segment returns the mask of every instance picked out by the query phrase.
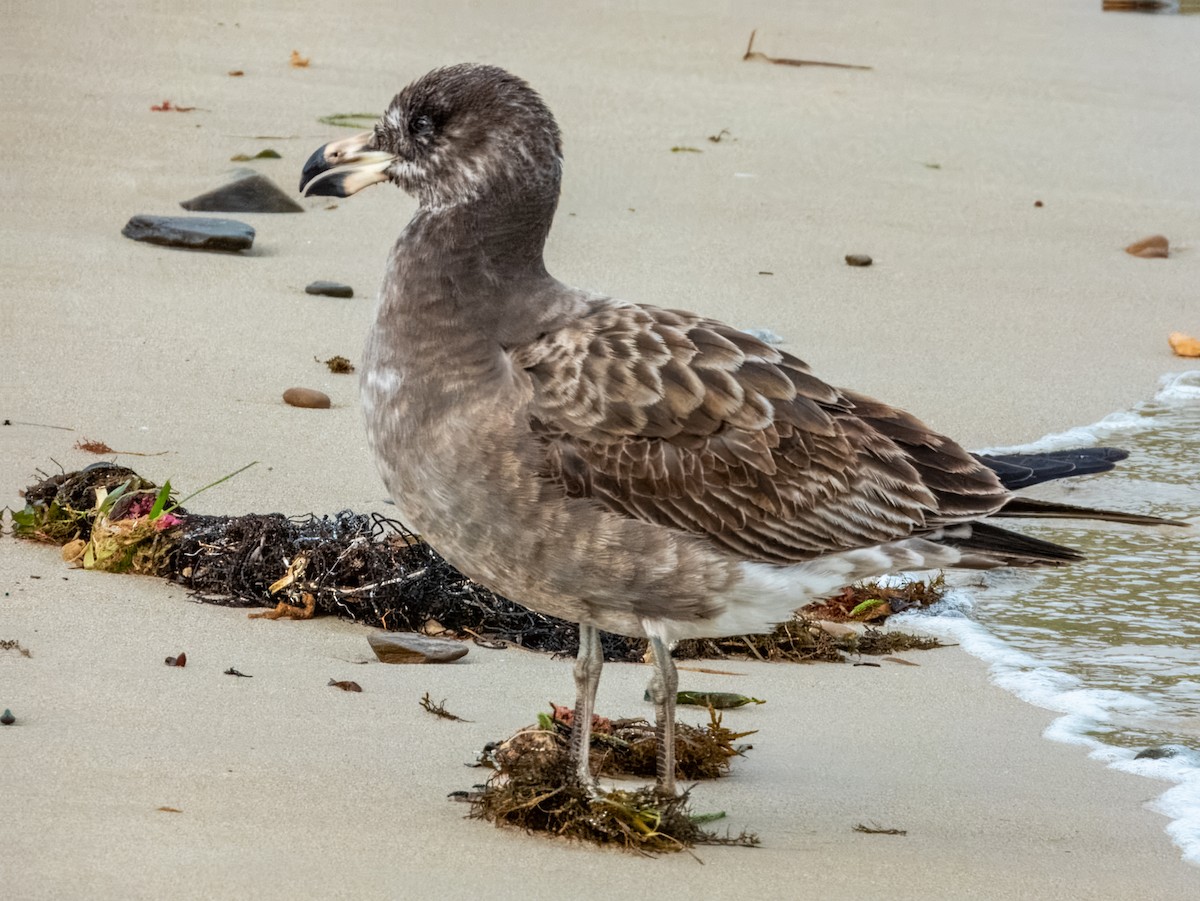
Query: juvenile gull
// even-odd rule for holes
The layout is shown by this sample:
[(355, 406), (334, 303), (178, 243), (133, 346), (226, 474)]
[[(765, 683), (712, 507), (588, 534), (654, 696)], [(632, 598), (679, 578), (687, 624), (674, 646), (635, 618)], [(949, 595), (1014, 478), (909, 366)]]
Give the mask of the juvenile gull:
[[(674, 708), (677, 680), (668, 645), (681, 638), (765, 632), (804, 604), (863, 578), (909, 569), (1062, 563), (1079, 558), (1074, 551), (975, 520), (1002, 512), (1012, 496), (988, 463), (1021, 480), (1039, 470), (1026, 459), (980, 460), (901, 410), (821, 381), (798, 359), (735, 328), (694, 313), (635, 304), (565, 286), (546, 272), (542, 252), (559, 196), (562, 160), (559, 130), (549, 109), (526, 83), (497, 67), (462, 65), (432, 71), (399, 93), (373, 131), (318, 148), (303, 168), (302, 192), (344, 197), (376, 182), (391, 181), (418, 199), (419, 207), (393, 248), (363, 359), (362, 390), (368, 438), (385, 484), (405, 520), (468, 577), (533, 609), (580, 623), (572, 752), (580, 779), (589, 780), (587, 748), (602, 658), (598, 630), (648, 637), (656, 665), (651, 686), (659, 739), (658, 784), (674, 792)], [(1026, 502), (1020, 514), (1057, 515), (1060, 509)], [(1060, 463), (1061, 469), (1087, 471), (1083, 463)]]

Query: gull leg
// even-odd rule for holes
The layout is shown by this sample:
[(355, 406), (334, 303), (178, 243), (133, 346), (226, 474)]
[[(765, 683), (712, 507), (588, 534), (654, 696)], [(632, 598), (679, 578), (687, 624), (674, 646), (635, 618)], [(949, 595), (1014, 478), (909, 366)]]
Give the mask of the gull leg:
[(574, 672), (577, 693), (573, 719), (570, 750), (575, 762), (578, 777), (584, 785), (595, 783), (589, 767), (590, 740), (596, 693), (603, 664), (603, 656), (599, 630), (592, 626), (579, 623), (579, 647)]
[(660, 791), (669, 795), (675, 795), (675, 725), (674, 721), (678, 683), (677, 671), (668, 646), (663, 640), (651, 637), (649, 641), (654, 659), (655, 672), (649, 687), (649, 692), (655, 705), (656, 715), (656, 733), (658, 745), (657, 766), (657, 785)]

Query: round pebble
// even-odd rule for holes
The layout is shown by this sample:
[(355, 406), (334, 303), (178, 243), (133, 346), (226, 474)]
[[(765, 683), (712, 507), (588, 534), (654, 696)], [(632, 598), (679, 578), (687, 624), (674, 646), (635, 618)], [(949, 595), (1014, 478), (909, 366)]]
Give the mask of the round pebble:
[(15, 723), (16, 719), (10, 710), (6, 708), (2, 714), (0, 714), (0, 724), (7, 726)]
[(849, 254), (845, 256), (845, 261), (849, 266), (864, 267), (872, 265), (873, 261), (869, 255), (863, 254)]
[(314, 389), (299, 387), (292, 387), (283, 392), (282, 396), (285, 403), (295, 407), (319, 409), (326, 409), (331, 407), (331, 400), (329, 396)]

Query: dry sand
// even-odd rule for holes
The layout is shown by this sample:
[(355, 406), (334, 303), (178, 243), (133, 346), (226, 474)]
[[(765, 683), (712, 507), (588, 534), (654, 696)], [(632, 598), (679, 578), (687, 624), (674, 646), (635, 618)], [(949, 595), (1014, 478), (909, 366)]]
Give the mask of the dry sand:
[[(11, 505), (36, 470), (93, 462), (71, 446), (83, 437), (163, 457), (118, 457), (150, 477), (193, 489), (253, 459), (261, 465), (193, 502), (199, 512), (384, 510), (360, 431), (354, 379), (329, 375), (312, 358), (358, 354), (387, 250), (413, 205), (385, 188), (298, 215), (244, 216), (259, 232), (246, 256), (201, 255), (131, 243), (119, 231), (133, 213), (178, 213), (177, 202), (219, 183), (232, 155), (273, 146), (284, 158), (254, 165), (290, 190), (310, 150), (341, 131), (317, 123), (322, 114), (380, 110), (406, 81), (433, 66), (472, 58), (509, 66), (542, 90), (566, 131), (567, 179), (547, 262), (562, 279), (640, 301), (701, 310), (743, 326), (770, 326), (825, 377), (901, 404), (971, 446), (1007, 444), (1091, 420), (1151, 395), (1158, 374), (1189, 367), (1166, 351), (1167, 333), (1198, 328), (1196, 111), (1200, 104), (1200, 18), (1102, 15), (1098, 3), (762, 4), (747, 13), (720, 2), (592, 7), (529, 3), (519, 12), (444, 2), (335, 5), (275, 0), (173, 10), (163, 4), (24, 4), (5, 15), (0, 103), (3, 179), (0, 411), (0, 481)], [(35, 656), (0, 653), (0, 699), (21, 721), (0, 733), (0, 894), (14, 898), (230, 897), (619, 896), (660, 886), (666, 896), (872, 898), (1191, 897), (1200, 883), (1143, 805), (1165, 786), (1112, 772), (1038, 736), (1051, 718), (989, 685), (981, 664), (954, 650), (920, 656), (921, 668), (727, 666), (743, 677), (687, 676), (690, 686), (749, 691), (770, 703), (729, 717), (760, 732), (731, 778), (697, 788), (694, 802), (762, 835), (762, 850), (718, 849), (654, 860), (551, 842), (465, 820), (444, 795), (481, 778), (461, 764), (572, 690), (568, 663), (525, 653), (473, 650), (464, 664), (435, 669), (353, 665), (367, 653), (362, 630), (340, 622), (248, 622), (243, 613), (194, 604), (162, 581), (65, 570), (53, 550), (0, 538), (0, 638), (18, 638)], [(600, 690), (603, 711), (638, 713), (645, 668), (610, 666)], [(869, 72), (740, 62), (752, 27), (764, 53), (873, 65)], [(1180, 249), (1169, 261), (1132, 259), (1121, 247), (1160, 231)], [(285, 408), (279, 392), (296, 383), (330, 392), (332, 411)], [(353, 301), (306, 297), (302, 286), (320, 277), (354, 284)], [(444, 723), (417, 708), (425, 690), (474, 723)], [(909, 830), (904, 838), (854, 834), (861, 820)], [(324, 687), (330, 676), (362, 682), (361, 696)], [(842, 256), (869, 252), (877, 265), (852, 270)], [(199, 108), (189, 113), (149, 111), (164, 99)], [(188, 652), (186, 670), (164, 669), (163, 656)], [(293, 48), (312, 59), (305, 70), (287, 65)]]

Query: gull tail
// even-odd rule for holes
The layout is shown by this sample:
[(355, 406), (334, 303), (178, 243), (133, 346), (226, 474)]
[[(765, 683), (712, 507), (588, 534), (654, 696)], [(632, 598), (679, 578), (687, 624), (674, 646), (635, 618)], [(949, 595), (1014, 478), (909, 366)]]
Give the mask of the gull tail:
[(1037, 500), (1029, 498), (1014, 497), (1007, 502), (1003, 508), (993, 514), (994, 517), (1016, 517), (1095, 520), (1117, 522), (1136, 525), (1148, 525), (1189, 526), (1188, 522), (1146, 515)]
[(973, 455), (981, 463), (994, 471), (1006, 489), (1015, 490), (1057, 479), (1111, 471), (1116, 464), (1128, 457), (1128, 452), (1120, 448), (1095, 447), (1046, 452), (1042, 453)]

